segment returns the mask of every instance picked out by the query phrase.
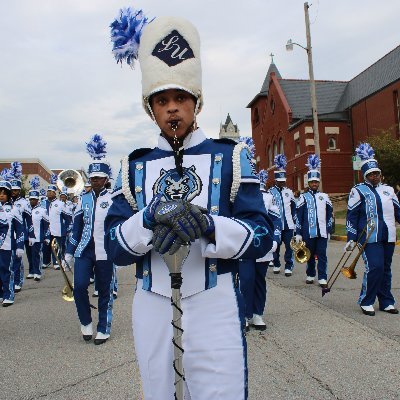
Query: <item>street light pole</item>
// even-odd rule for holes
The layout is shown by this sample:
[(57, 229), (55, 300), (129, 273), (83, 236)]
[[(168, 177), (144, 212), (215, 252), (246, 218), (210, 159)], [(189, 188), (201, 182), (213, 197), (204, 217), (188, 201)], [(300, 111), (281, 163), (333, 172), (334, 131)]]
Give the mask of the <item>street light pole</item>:
[[(308, 2), (304, 2), (305, 22), (306, 28), (307, 46), (306, 50), (307, 50), (309, 70), (310, 83), (311, 101), (313, 121), (314, 143), (315, 148), (315, 152), (320, 158), (320, 143), (319, 136), (318, 119), (317, 108), (316, 89), (314, 77), (312, 55), (311, 37), (310, 28), (309, 13), (308, 11), (309, 7)], [(321, 172), (320, 190), (322, 191), (322, 174)]]

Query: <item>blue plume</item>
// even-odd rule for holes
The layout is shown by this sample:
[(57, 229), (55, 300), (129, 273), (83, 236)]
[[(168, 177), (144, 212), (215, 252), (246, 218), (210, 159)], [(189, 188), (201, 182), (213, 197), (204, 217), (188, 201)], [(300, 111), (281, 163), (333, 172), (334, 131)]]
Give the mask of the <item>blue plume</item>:
[(308, 168), (310, 170), (320, 170), (321, 165), (321, 161), (318, 155), (316, 154), (311, 154), (313, 155), (309, 155), (307, 164), (305, 164)]
[(46, 196), (46, 191), (43, 187), (41, 190), (40, 188), (40, 195), (42, 196)]
[(6, 168), (4, 168), (0, 173), (0, 180), (5, 181), (7, 181), (13, 178), (14, 177), (10, 174), (10, 170)]
[(255, 151), (255, 145), (253, 139), (250, 137), (245, 137), (243, 136), (239, 138), (239, 142), (243, 142), (249, 147), (252, 157), (254, 157)]
[(266, 182), (268, 178), (268, 173), (265, 169), (261, 169), (258, 174), (260, 182), (265, 185)]
[(20, 162), (16, 161), (11, 163), (10, 174), (16, 179), (20, 179), (22, 175), (22, 166)]
[(33, 177), (30, 181), (30, 184), (33, 190), (37, 190), (39, 188), (40, 184), (40, 180), (38, 176)]
[(274, 163), (275, 165), (277, 170), (281, 170), (286, 171), (287, 161), (286, 156), (283, 154), (277, 154), (274, 158)]
[(363, 160), (373, 159), (375, 155), (375, 153), (373, 149), (369, 143), (361, 143), (355, 150), (357, 156), (358, 156)]
[(136, 10), (129, 7), (127, 8), (120, 9), (118, 17), (110, 24), (111, 32), (111, 40), (113, 44), (113, 54), (118, 63), (121, 63), (125, 60), (127, 64), (133, 67), (134, 63), (134, 60), (138, 58), (138, 52), (143, 29), (149, 22), (147, 17), (145, 17), (142, 10)]
[(58, 175), (53, 173), (54, 174), (51, 174), (50, 180), (50, 184), (56, 185), (54, 184), (56, 184), (58, 179)]
[(86, 143), (86, 149), (91, 158), (95, 160), (99, 160), (105, 157), (107, 152), (106, 153), (106, 148), (107, 142), (104, 141), (101, 135), (97, 134), (93, 135), (88, 143)]

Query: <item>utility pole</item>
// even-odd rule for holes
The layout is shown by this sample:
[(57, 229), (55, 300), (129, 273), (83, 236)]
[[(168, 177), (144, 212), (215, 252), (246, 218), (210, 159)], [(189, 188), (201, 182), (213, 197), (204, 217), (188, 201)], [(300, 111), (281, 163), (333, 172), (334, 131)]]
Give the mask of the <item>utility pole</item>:
[[(310, 28), (309, 13), (308, 11), (309, 7), (308, 2), (304, 2), (305, 21), (306, 27), (307, 47), (306, 49), (308, 57), (309, 73), (310, 81), (311, 101), (313, 121), (314, 143), (315, 148), (315, 152), (320, 158), (320, 145), (318, 123), (317, 104), (315, 82), (314, 77), (312, 55), (311, 37)], [(322, 191), (322, 167), (321, 170), (321, 178), (319, 190)]]

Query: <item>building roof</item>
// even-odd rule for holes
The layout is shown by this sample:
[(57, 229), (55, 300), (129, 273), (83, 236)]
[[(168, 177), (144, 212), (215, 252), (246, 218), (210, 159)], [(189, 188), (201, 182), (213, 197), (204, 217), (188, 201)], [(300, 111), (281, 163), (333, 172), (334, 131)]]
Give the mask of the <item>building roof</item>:
[(373, 94), (394, 82), (400, 79), (400, 46), (398, 46), (379, 60), (355, 77), (349, 82), (337, 106), (337, 110), (344, 110), (355, 104), (361, 100)]
[[(310, 88), (310, 81), (308, 80), (280, 79), (279, 83), (284, 93), (292, 112), (292, 119), (301, 119), (312, 115)], [(347, 84), (347, 82), (335, 81), (316, 81), (317, 110), (319, 115), (324, 114), (329, 114), (335, 112), (338, 103), (343, 94)]]
[(258, 93), (248, 105), (247, 108), (250, 108), (253, 103), (260, 97), (264, 97), (268, 96), (269, 86), (269, 82), (271, 73), (275, 73), (275, 74), (278, 79), (282, 79), (281, 75), (274, 62), (271, 62), (266, 75), (262, 86), (259, 93)]
[(221, 130), (222, 128), (225, 132), (227, 128), (231, 122), (235, 129), (235, 132), (238, 132), (238, 128), (237, 124), (233, 124), (233, 122), (231, 118), (229, 112), (228, 114), (225, 122), (226, 123), (221, 125)]

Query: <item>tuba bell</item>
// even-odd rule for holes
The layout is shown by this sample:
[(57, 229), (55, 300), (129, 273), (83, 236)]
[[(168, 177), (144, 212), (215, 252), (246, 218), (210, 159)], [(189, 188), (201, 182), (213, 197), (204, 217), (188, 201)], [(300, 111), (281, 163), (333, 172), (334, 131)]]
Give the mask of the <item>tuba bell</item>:
[(290, 247), (294, 252), (295, 260), (300, 263), (305, 263), (309, 260), (311, 255), (310, 251), (306, 246), (305, 242), (303, 240), (299, 243), (296, 242), (295, 237), (293, 237), (290, 242)]
[(63, 187), (67, 187), (69, 193), (77, 194), (82, 191), (84, 187), (84, 183), (83, 179), (81, 175), (78, 171), (71, 169), (66, 169), (61, 172), (58, 176), (57, 185), (58, 189), (61, 191)]

